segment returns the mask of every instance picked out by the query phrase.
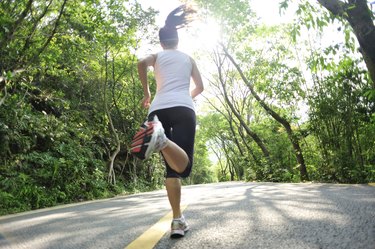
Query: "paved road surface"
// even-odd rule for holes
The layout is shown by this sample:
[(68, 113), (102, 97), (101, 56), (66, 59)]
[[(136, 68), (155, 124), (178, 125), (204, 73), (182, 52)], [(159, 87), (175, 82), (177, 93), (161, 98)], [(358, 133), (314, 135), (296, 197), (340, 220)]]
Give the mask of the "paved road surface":
[[(258, 248), (315, 249), (375, 249), (375, 187), (360, 185), (248, 183), (237, 182), (189, 186), (183, 188), (183, 204), (187, 205), (185, 215), (192, 229), (180, 240), (171, 240), (166, 233), (156, 245), (155, 249), (183, 248), (190, 249), (212, 248), (239, 249)], [(165, 194), (165, 190), (147, 193), (49, 209), (9, 216), (0, 217), (0, 249), (36, 248), (61, 249), (96, 248), (124, 248), (157, 222), (170, 211)]]

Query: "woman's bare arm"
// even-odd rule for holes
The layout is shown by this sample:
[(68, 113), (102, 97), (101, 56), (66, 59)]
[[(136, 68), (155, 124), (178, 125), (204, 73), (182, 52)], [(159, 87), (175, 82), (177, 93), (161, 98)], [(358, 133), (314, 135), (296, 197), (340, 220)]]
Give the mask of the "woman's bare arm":
[(151, 95), (147, 78), (147, 68), (154, 65), (156, 60), (156, 55), (153, 54), (146, 57), (138, 61), (138, 72), (139, 78), (141, 82), (144, 94), (144, 98), (142, 100), (142, 106), (145, 108), (149, 108), (151, 101)]
[(202, 92), (203, 92), (204, 88), (203, 82), (201, 76), (201, 75), (197, 66), (194, 60), (192, 59), (191, 58), (192, 64), (192, 71), (191, 76), (195, 85), (191, 92), (191, 97), (194, 98)]

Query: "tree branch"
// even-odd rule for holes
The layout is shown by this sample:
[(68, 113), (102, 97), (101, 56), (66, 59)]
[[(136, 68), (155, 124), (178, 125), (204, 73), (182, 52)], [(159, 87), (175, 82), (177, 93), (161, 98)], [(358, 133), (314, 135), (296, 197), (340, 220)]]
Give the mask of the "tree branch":
[(64, 0), (63, 4), (62, 5), (60, 10), (59, 15), (56, 20), (54, 27), (46, 42), (44, 44), (34, 56), (32, 60), (30, 61), (32, 61), (38, 57), (44, 51), (51, 41), (55, 34), (59, 25), (60, 20), (64, 11), (67, 0)]
[(345, 14), (346, 5), (345, 3), (338, 0), (318, 0), (318, 2), (333, 14), (339, 16), (343, 16), (344, 12)]

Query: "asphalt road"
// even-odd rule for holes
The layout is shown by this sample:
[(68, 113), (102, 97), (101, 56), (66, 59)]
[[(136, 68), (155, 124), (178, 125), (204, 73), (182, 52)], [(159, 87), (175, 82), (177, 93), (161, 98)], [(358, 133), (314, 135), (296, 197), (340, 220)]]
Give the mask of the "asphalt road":
[[(191, 229), (183, 239), (170, 239), (167, 232), (156, 245), (156, 249), (182, 248), (191, 249), (215, 248), (222, 249), (274, 248), (297, 249), (313, 248), (336, 249), (375, 249), (375, 187), (363, 185), (249, 183), (232, 182), (206, 185), (187, 186), (183, 188), (183, 204), (187, 205), (185, 216), (190, 225)], [(8, 249), (29, 248), (35, 249), (44, 248), (52, 249), (59, 248), (67, 249), (90, 248), (124, 248), (155, 224), (170, 211), (165, 190), (146, 193), (98, 201), (77, 204), (0, 217), (0, 248)]]

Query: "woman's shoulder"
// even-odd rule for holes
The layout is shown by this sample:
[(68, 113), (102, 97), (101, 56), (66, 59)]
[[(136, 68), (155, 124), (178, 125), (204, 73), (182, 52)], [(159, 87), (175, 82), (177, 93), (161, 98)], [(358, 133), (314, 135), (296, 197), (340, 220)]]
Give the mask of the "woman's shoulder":
[(174, 50), (177, 52), (181, 54), (182, 55), (187, 56), (185, 57), (190, 57), (190, 55), (185, 52), (184, 52), (180, 50)]
[(186, 53), (179, 50), (164, 50), (155, 54), (155, 58), (167, 58), (169, 57), (174, 58), (179, 60), (183, 58), (185, 58), (191, 60), (191, 56)]

